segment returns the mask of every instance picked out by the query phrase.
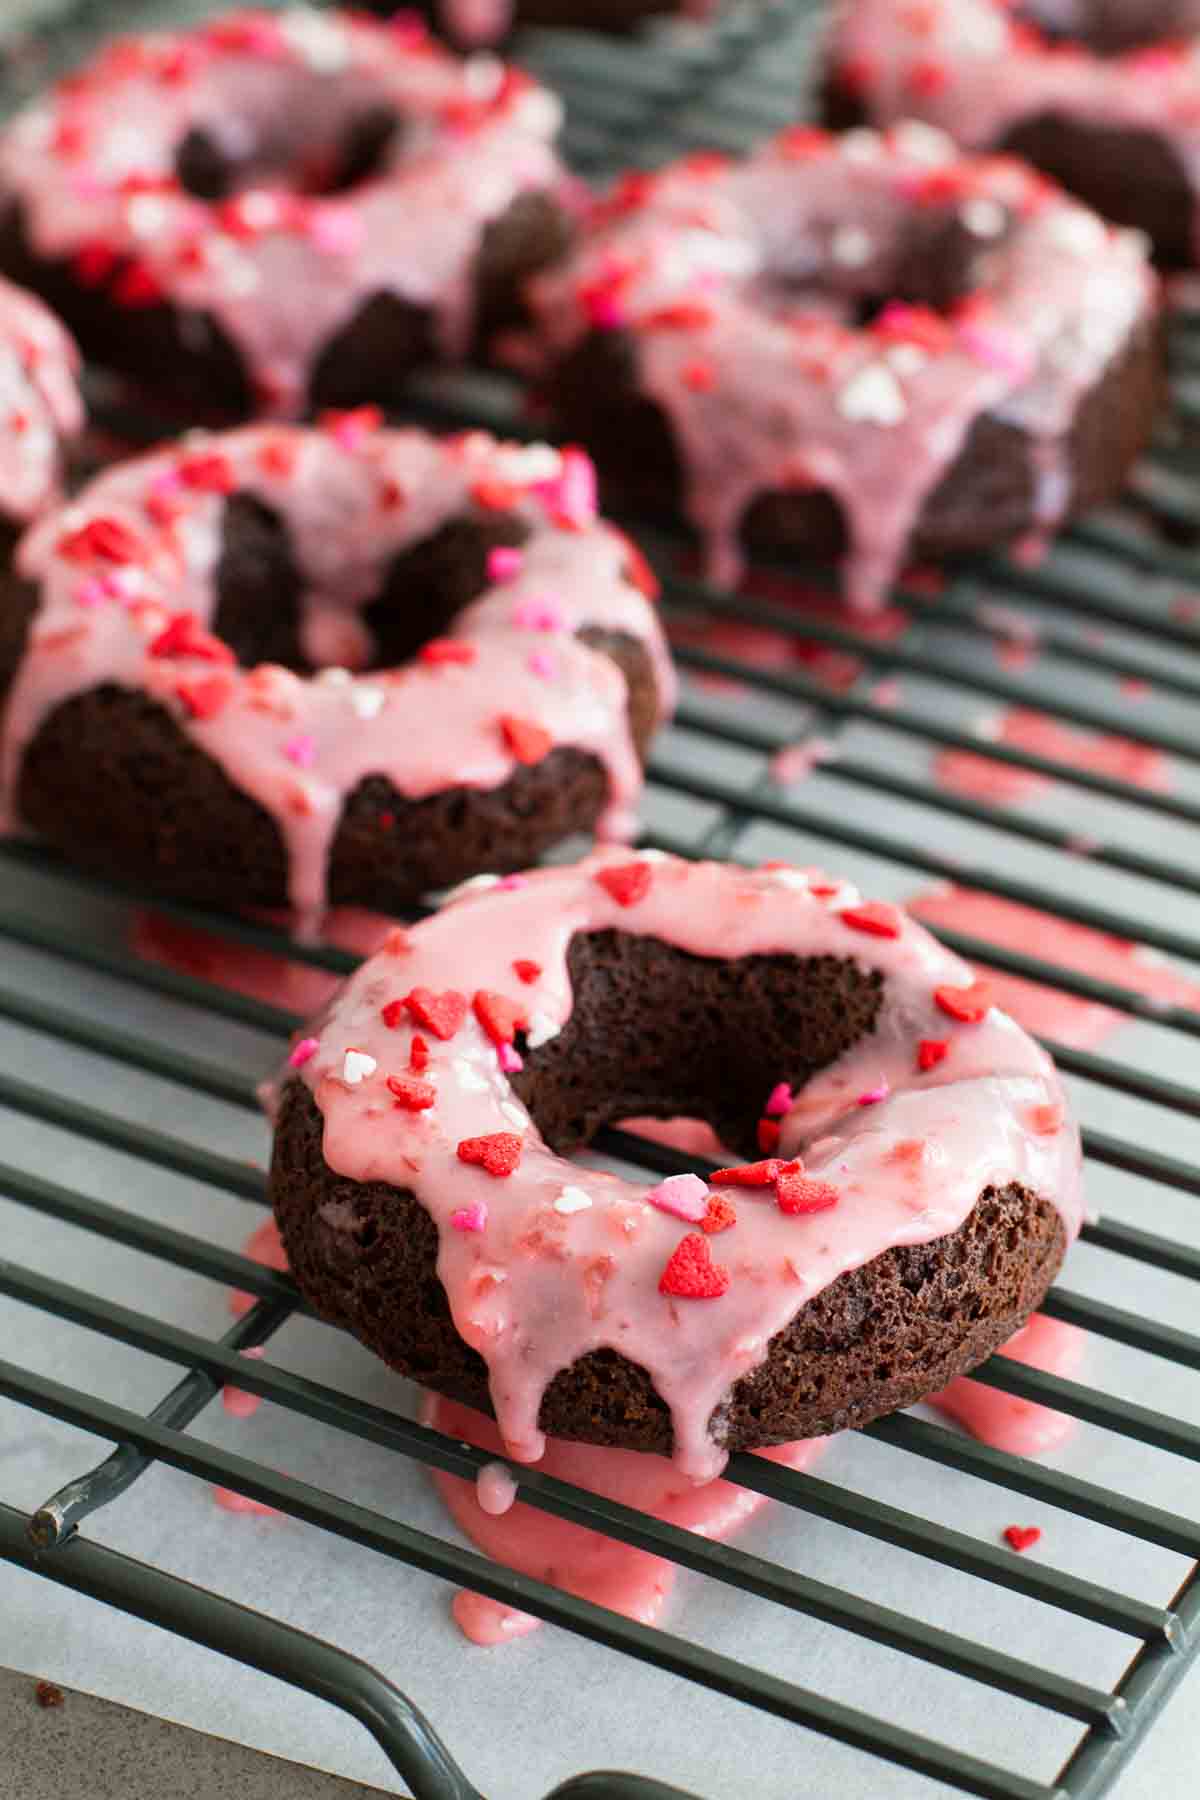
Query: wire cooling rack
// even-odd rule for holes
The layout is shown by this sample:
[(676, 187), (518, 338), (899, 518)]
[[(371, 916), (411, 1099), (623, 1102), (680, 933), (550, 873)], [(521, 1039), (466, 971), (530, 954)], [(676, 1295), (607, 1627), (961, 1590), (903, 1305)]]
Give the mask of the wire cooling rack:
[[(0, 1500), (0, 1558), (322, 1697), (361, 1722), (420, 1800), (481, 1800), (455, 1758), (450, 1709), (433, 1725), (381, 1671), (292, 1625), (90, 1539), (81, 1528), (161, 1465), (234, 1490), (318, 1528), (323, 1543), (359, 1546), (516, 1606), (575, 1634), (862, 1753), (864, 1793), (889, 1793), (883, 1763), (928, 1777), (936, 1790), (1015, 1800), (1098, 1796), (1109, 1789), (1195, 1655), (1199, 1617), (1200, 1491), (1166, 1476), (1200, 1461), (1192, 1372), (1200, 1368), (1200, 1339), (1190, 1332), (1200, 1260), (1190, 1204), (1200, 1192), (1193, 1142), (1200, 1091), (1190, 1080), (1200, 1009), (1055, 964), (1051, 924), (1091, 927), (1200, 969), (1200, 757), (1192, 723), (1200, 689), (1200, 463), (1188, 435), (1200, 409), (1200, 317), (1178, 311), (1173, 341), (1175, 415), (1121, 504), (1072, 532), (1036, 567), (993, 561), (899, 590), (885, 630), (868, 633), (811, 603), (817, 572), (765, 570), (746, 600), (687, 577), (688, 545), (662, 521), (635, 522), (659, 573), (685, 679), (683, 705), (651, 762), (645, 841), (683, 853), (827, 860), (876, 891), (902, 895), (932, 876), (1036, 908), (1045, 920), (1017, 950), (945, 930), (953, 948), (1003, 973), (1043, 982), (1126, 1021), (1115, 1051), (1051, 1043), (1081, 1102), (1091, 1186), (1106, 1202), (1044, 1311), (1085, 1330), (1111, 1380), (1094, 1385), (993, 1358), (974, 1379), (1069, 1414), (1104, 1437), (1100, 1481), (1004, 1453), (912, 1413), (865, 1429), (906, 1497), (915, 1467), (928, 1504), (907, 1505), (739, 1455), (729, 1478), (783, 1504), (801, 1530), (823, 1520), (882, 1558), (918, 1558), (933, 1584), (953, 1572), (1028, 1609), (1020, 1654), (733, 1546), (718, 1546), (532, 1470), (520, 1470), (521, 1498), (733, 1588), (728, 1607), (773, 1606), (964, 1678), (968, 1711), (1007, 1697), (1070, 1725), (1058, 1769), (1029, 1772), (1019, 1733), (1001, 1758), (960, 1749), (962, 1716), (896, 1720), (885, 1705), (851, 1704), (668, 1630), (642, 1626), (503, 1568), (460, 1546), (188, 1432), (227, 1382), (378, 1452), (471, 1478), (486, 1456), (334, 1386), (246, 1356), (307, 1310), (289, 1280), (212, 1240), (124, 1206), (120, 1184), (60, 1178), (108, 1150), (215, 1195), (262, 1203), (262, 1170), (219, 1148), (221, 1133), (163, 1129), (38, 1074), (50, 1045), (87, 1053), (123, 1080), (149, 1076), (231, 1120), (256, 1108), (252, 1079), (203, 1045), (244, 1027), (278, 1040), (299, 1021), (283, 1010), (140, 957), (102, 924), (120, 892), (21, 842), (0, 844), (0, 1024), (27, 1036), (28, 1062), (0, 1064), (0, 1106), (8, 1123), (48, 1125), (73, 1151), (0, 1166), (0, 1193), (25, 1215), (140, 1256), (149, 1295), (175, 1271), (250, 1294), (253, 1306), (223, 1336), (206, 1336), (14, 1259), (0, 1260), (0, 1293), (17, 1303), (0, 1368), (0, 1397), (114, 1446), (29, 1513)], [(566, 150), (587, 177), (704, 144), (737, 150), (793, 116), (821, 9), (792, 3), (732, 16), (708, 36), (663, 28), (632, 45), (548, 32), (523, 42), (525, 60), (567, 99)], [(175, 1367), (179, 1377), (148, 1411), (120, 1405), (19, 1361), (26, 1308)], [(951, 1480), (1106, 1530), (1103, 1564), (1089, 1573), (1023, 1558), (938, 1516), (936, 1490)], [(1171, 784), (1136, 785), (1103, 758), (1068, 767), (1022, 741), (979, 736), (994, 708), (1036, 708), (1064, 732), (1131, 733)], [(413, 398), (417, 417), (522, 431), (519, 395), (490, 375), (430, 379)], [(80, 53), (112, 14), (94, 4), (58, 7), (54, 32), (28, 41), (8, 72), (11, 88)], [(355, 960), (332, 946), (297, 946), (267, 927), (172, 906), (160, 911), (240, 945), (340, 974)], [(1060, 1622), (1122, 1644), (1117, 1679), (1103, 1683), (1051, 1666)], [(562, 1800), (666, 1800), (682, 1791), (636, 1774), (588, 1774), (555, 1789)], [(1012, 785), (1002, 791), (933, 779), (947, 758), (984, 752)], [(601, 1149), (655, 1173), (693, 1165), (672, 1151), (611, 1131)], [(816, 747), (811, 778), (794, 788), (771, 780), (769, 758), (799, 738)], [(1159, 1592), (1126, 1593), (1145, 1547), (1158, 1553)], [(160, 1001), (202, 1024), (186, 1035), (153, 1029)], [(100, 979), (115, 998), (109, 1011), (84, 1007), (78, 992)], [(165, 13), (145, 5), (124, 11), (127, 24)], [(756, 1719), (743, 1713), (749, 1767)], [(1099, 1295), (1138, 1293), (1136, 1309)]]

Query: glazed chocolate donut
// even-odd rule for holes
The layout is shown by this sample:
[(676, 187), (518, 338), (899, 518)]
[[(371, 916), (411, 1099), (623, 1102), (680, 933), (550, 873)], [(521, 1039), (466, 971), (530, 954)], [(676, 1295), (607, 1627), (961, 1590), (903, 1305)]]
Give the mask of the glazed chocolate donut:
[(844, 583), (852, 606), (877, 608), (907, 555), (936, 557), (1048, 531), (1116, 491), (1148, 434), (1161, 380), (1154, 283), (1140, 238), (1112, 230), (1032, 170), (1010, 159), (961, 159), (943, 133), (912, 124), (883, 135), (861, 130), (837, 138), (805, 126), (788, 131), (741, 164), (706, 155), (618, 183), (574, 255), (530, 288), (550, 361), (550, 392), (571, 435), (584, 441), (623, 493), (679, 504), (706, 540), (710, 570), (719, 581), (737, 576), (739, 540), (760, 549), (845, 554)]
[(827, 100), (832, 122), (887, 125), (912, 116), (940, 126), (967, 148), (1002, 150), (1027, 158), (1115, 223), (1140, 228), (1151, 238), (1156, 256), (1169, 265), (1194, 265), (1200, 256), (1200, 67), (1194, 35), (1200, 32), (1200, 0), (990, 0), (924, 0), (918, 5), (895, 5), (892, 0), (842, 0), (833, 34)]
[[(315, 1026), (294, 1044), (278, 1107), (270, 1190), (290, 1269), (316, 1308), (421, 1384), (496, 1416), (510, 1456), (536, 1461), (546, 1434), (672, 1455), (690, 1478), (717, 1475), (727, 1453), (832, 1432), (913, 1402), (979, 1362), (1019, 1327), (1043, 1296), (1081, 1219), (1079, 1139), (1052, 1062), (988, 997), (969, 969), (894, 906), (865, 902), (845, 883), (777, 864), (758, 870), (609, 851), (453, 901), (363, 964)], [(650, 1188), (564, 1160), (606, 1122), (638, 1114), (700, 1116), (743, 1158), (709, 1179), (677, 1175)]]
[(519, 284), (567, 242), (561, 170), (552, 145), (561, 113), (557, 99), (522, 73), (490, 59), (461, 61), (435, 45), (412, 16), (389, 27), (357, 14), (297, 10), (232, 15), (186, 32), (123, 39), (16, 117), (0, 138), (0, 268), (43, 294), (72, 326), (89, 356), (133, 377), (157, 401), (209, 419), (396, 400), (414, 363), (459, 357), (520, 315)]
[(22, 625), (9, 669), (0, 668), (2, 791), (10, 821), (32, 826), (69, 854), (159, 892), (232, 908), (290, 906), (305, 920), (338, 903), (391, 911), (480, 869), (516, 868), (575, 829), (624, 835), (641, 788), (640, 755), (671, 697), (671, 671), (640, 558), (630, 542), (595, 516), (593, 469), (582, 452), (501, 443), (480, 432), (449, 440), (384, 428), (363, 412), (331, 415), (322, 429), (261, 426), (187, 440), (110, 469), (23, 538), (2, 610)]
[[(79, 354), (67, 333), (39, 300), (0, 279), (0, 568), (5, 564), (17, 536), (27, 523), (59, 498), (67, 447), (83, 426), (83, 407), (77, 384)], [(0, 641), (5, 628), (0, 622)]]

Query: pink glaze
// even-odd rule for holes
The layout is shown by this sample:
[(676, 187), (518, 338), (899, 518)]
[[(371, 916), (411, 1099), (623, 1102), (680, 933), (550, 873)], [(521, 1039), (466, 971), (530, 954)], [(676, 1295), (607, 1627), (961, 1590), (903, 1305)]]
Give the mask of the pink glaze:
[[(1166, 1003), (1200, 1010), (1200, 987), (1172, 968), (1159, 954), (1140, 945), (983, 892), (947, 886), (919, 895), (907, 903), (912, 914), (932, 928), (958, 931), (1013, 951), (1028, 952), (1033, 945), (1039, 958), (1058, 967), (1105, 980)], [(975, 973), (986, 978), (996, 1001), (1028, 1031), (1075, 1048), (1095, 1049), (1127, 1022), (1126, 1016), (1108, 1007), (979, 965)]]
[[(1170, 143), (1196, 191), (1200, 191), (1200, 74), (1193, 35), (1200, 32), (1200, 5), (1194, 0), (1114, 0), (1107, 12), (1118, 19), (1128, 41), (1156, 37), (1115, 57), (1093, 53), (1076, 41), (1053, 46), (1028, 21), (1065, 33), (1080, 32), (1096, 21), (1097, 0), (1034, 0), (1019, 9), (1006, 0), (925, 0), (907, 7), (890, 0), (841, 0), (832, 39), (833, 65), (877, 125), (890, 125), (901, 119), (919, 119), (941, 128), (970, 150), (996, 144), (1019, 121), (1049, 112), (1109, 126), (1146, 129)], [(1200, 255), (1200, 216), (1197, 212), (1196, 243)]]
[[(437, 1491), (460, 1530), (495, 1561), (645, 1624), (656, 1623), (675, 1584), (676, 1566), (668, 1560), (559, 1519), (519, 1500), (498, 1515), (481, 1502), (477, 1485), (434, 1470)], [(539, 1471), (606, 1497), (712, 1541), (727, 1540), (768, 1504), (764, 1496), (720, 1479), (692, 1486), (666, 1457), (550, 1439)], [(464, 1635), (478, 1645), (508, 1642), (539, 1628), (539, 1619), (476, 1593), (456, 1594), (452, 1613)], [(494, 1422), (477, 1412), (438, 1396), (427, 1396), (423, 1420), (448, 1435), (488, 1451), (504, 1449)], [(793, 1469), (807, 1468), (821, 1451), (821, 1440), (809, 1440), (761, 1452), (765, 1458)]]
[[(594, 753), (609, 771), (610, 799), (600, 835), (626, 835), (642, 781), (629, 729), (626, 682), (612, 660), (581, 643), (575, 633), (590, 625), (633, 634), (653, 658), (662, 710), (672, 703), (673, 676), (653, 607), (632, 579), (628, 542), (581, 502), (576, 472), (588, 465), (580, 452), (502, 443), (479, 431), (448, 440), (378, 428), (367, 410), (350, 441), (336, 429), (257, 427), (187, 439), (102, 473), (69, 505), (30, 530), (18, 549), (18, 568), (40, 586), (40, 601), (5, 713), (0, 789), (11, 809), (23, 750), (49, 712), (66, 699), (106, 682), (142, 690), (173, 713), (183, 731), (275, 819), (288, 854), (291, 903), (309, 923), (324, 907), (328, 851), (345, 799), (365, 775), (381, 772), (412, 799), (458, 784), (492, 789), (512, 777), (518, 757), (506, 720), (538, 728), (544, 748), (567, 744)], [(333, 639), (352, 667), (327, 667), (310, 680), (270, 664), (249, 670), (223, 666), (210, 644), (193, 654), (155, 650), (167, 625), (184, 612), (206, 627), (215, 609), (213, 571), (221, 540), (224, 497), (224, 491), (252, 490), (285, 517), (304, 582), (301, 634), (315, 662)], [(391, 558), (469, 508), (480, 494), (517, 512), (530, 529), (518, 575), (488, 589), (454, 619), (452, 639), (469, 661), (422, 661), (365, 674), (373, 647), (361, 615)], [(532, 594), (555, 597), (554, 675), (531, 672), (529, 650), (548, 639), (515, 623), (514, 614)], [(78, 547), (80, 531), (116, 529), (132, 539), (118, 552)], [(101, 583), (101, 603), (79, 605), (80, 585)], [(303, 769), (288, 752), (299, 736), (312, 746)]]
[[(1045, 714), (1026, 708), (1013, 708), (989, 723), (981, 734), (989, 741), (1035, 754), (1071, 767), (1112, 777), (1134, 786), (1162, 792), (1171, 786), (1170, 764), (1160, 751), (1118, 735), (1078, 731)], [(1038, 773), (993, 761), (983, 754), (952, 750), (938, 754), (934, 764), (935, 779), (952, 791), (998, 804), (1011, 804), (1036, 797), (1053, 786), (1049, 779)]]
[[(959, 1423), (973, 1436), (999, 1450), (1026, 1457), (1053, 1452), (1076, 1431), (1075, 1419), (1039, 1404), (1020, 1399), (965, 1376), (954, 1379), (942, 1392), (928, 1397), (928, 1403)], [(1065, 1377), (1074, 1377), (1083, 1364), (1087, 1336), (1074, 1326), (1036, 1313), (998, 1353), (1036, 1369)]]
[(59, 499), (65, 444), (82, 429), (84, 414), (78, 387), (79, 356), (75, 345), (59, 322), (37, 298), (0, 279), (0, 519), (25, 523)]
[[(376, 293), (389, 292), (433, 311), (439, 351), (450, 358), (464, 354), (472, 336), (473, 263), (484, 229), (522, 193), (555, 188), (562, 175), (552, 144), (560, 119), (559, 101), (524, 75), (490, 58), (458, 59), (434, 44), (411, 16), (391, 27), (358, 14), (298, 8), (277, 15), (250, 12), (215, 20), (190, 32), (152, 34), (111, 43), (92, 64), (22, 111), (0, 138), (0, 189), (21, 203), (34, 250), (41, 258), (74, 258), (80, 280), (108, 284), (116, 303), (136, 306), (163, 294), (187, 313), (211, 316), (239, 349), (263, 411), (295, 413), (319, 349)], [(395, 109), (403, 125), (380, 170), (344, 193), (299, 193), (303, 155), (333, 144), (350, 119), (375, 105)], [(259, 150), (253, 185), (214, 205), (183, 190), (175, 173), (176, 149), (192, 128), (204, 129), (233, 154)]]
[[(672, 1414), (676, 1466), (690, 1481), (712, 1480), (726, 1459), (708, 1426), (733, 1382), (762, 1361), (770, 1340), (814, 1293), (894, 1245), (929, 1242), (958, 1228), (986, 1186), (1018, 1182), (1054, 1201), (1073, 1236), (1081, 1216), (1079, 1140), (1052, 1063), (1012, 1021), (993, 1007), (974, 1023), (957, 1024), (935, 1000), (935, 990), (969, 985), (969, 968), (896, 910), (892, 938), (854, 928), (838, 915), (858, 902), (852, 887), (788, 867), (751, 870), (647, 855), (630, 870), (627, 853), (612, 850), (570, 868), (533, 872), (517, 890), (462, 893), (411, 933), (408, 954), (374, 956), (350, 979), (316, 1027), (321, 1047), (291, 1078), (308, 1085), (324, 1117), (323, 1153), (330, 1168), (351, 1180), (383, 1179), (412, 1190), (439, 1230), (438, 1270), (459, 1335), (485, 1358), (502, 1442), (513, 1460), (536, 1461), (546, 1449), (537, 1421), (543, 1391), (554, 1374), (594, 1348), (616, 1347), (647, 1371)], [(884, 1004), (874, 1033), (810, 1083), (781, 1122), (780, 1157), (803, 1154), (812, 1179), (836, 1187), (836, 1205), (794, 1216), (777, 1207), (772, 1189), (729, 1189), (737, 1224), (704, 1243), (729, 1281), (718, 1299), (682, 1299), (660, 1292), (659, 1283), (688, 1227), (649, 1203), (645, 1186), (571, 1163), (549, 1151), (500, 1068), (493, 1043), (472, 1011), (448, 1041), (426, 1037), (435, 1105), (418, 1112), (392, 1102), (386, 1078), (407, 1066), (412, 1031), (403, 1018), (391, 1029), (381, 1010), (418, 988), (508, 995), (527, 1010), (529, 1053), (560, 1031), (573, 1005), (565, 959), (574, 934), (609, 929), (649, 935), (698, 955), (734, 958), (760, 953), (846, 956), (885, 976)], [(458, 1156), (460, 1142), (500, 1135), (495, 1174)], [(948, 1037), (951, 1051), (931, 1072), (918, 1072), (918, 1043)], [(482, 1232), (454, 1231), (452, 1214), (482, 1201), (489, 1209)], [(518, 982), (513, 963), (526, 958), (540, 967), (535, 983)], [(854, 1100), (886, 1083), (887, 1097), (865, 1108)]]
[[(1032, 436), (1038, 473), (1037, 525), (1053, 529), (1071, 506), (1069, 434), (1078, 404), (1125, 344), (1153, 301), (1155, 286), (1139, 236), (1113, 230), (1035, 173), (1007, 158), (961, 160), (947, 136), (912, 123), (887, 133), (855, 131), (838, 138), (797, 126), (739, 164), (717, 157), (689, 158), (653, 176), (629, 176), (597, 210), (591, 231), (567, 263), (530, 284), (534, 307), (551, 356), (567, 351), (590, 331), (630, 326), (638, 385), (669, 419), (684, 468), (686, 511), (707, 542), (709, 574), (721, 581), (737, 576), (737, 528), (750, 501), (766, 491), (821, 488), (841, 503), (850, 543), (843, 576), (850, 605), (870, 611), (881, 607), (924, 505), (980, 415), (994, 411)], [(851, 326), (855, 298), (888, 291), (909, 219), (922, 208), (938, 219), (954, 209), (980, 241), (979, 287), (949, 314), (893, 305), (864, 330)]]

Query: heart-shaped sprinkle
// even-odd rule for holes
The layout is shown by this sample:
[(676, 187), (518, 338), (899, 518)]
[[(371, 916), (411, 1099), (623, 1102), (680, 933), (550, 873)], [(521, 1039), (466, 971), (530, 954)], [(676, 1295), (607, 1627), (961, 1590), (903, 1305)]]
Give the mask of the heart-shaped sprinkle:
[(469, 1207), (456, 1210), (451, 1214), (451, 1224), (454, 1229), (461, 1232), (482, 1232), (487, 1225), (488, 1211), (487, 1204), (481, 1201)]
[(553, 1203), (555, 1211), (564, 1215), (569, 1215), (592, 1208), (592, 1198), (580, 1187), (567, 1185), (561, 1190)]
[(433, 1084), (409, 1073), (392, 1074), (387, 1078), (386, 1086), (400, 1108), (416, 1112), (428, 1109), (436, 1103), (437, 1094)]
[(447, 990), (439, 995), (426, 987), (416, 987), (406, 996), (403, 1003), (415, 1020), (441, 1040), (446, 1041), (454, 1037), (465, 1021), (467, 1014), (467, 1001), (465, 995), (455, 990)]
[(1041, 1529), (1035, 1526), (1024, 1526), (1010, 1525), (1004, 1529), (1003, 1537), (1012, 1549), (1020, 1553), (1034, 1546), (1040, 1539), (1042, 1535)]
[(350, 1049), (345, 1052), (342, 1071), (342, 1079), (345, 1084), (355, 1086), (375, 1072), (378, 1066), (375, 1058), (365, 1052)]
[(792, 1164), (774, 1157), (765, 1160), (743, 1165), (717, 1169), (712, 1176), (713, 1185), (729, 1185), (745, 1187), (772, 1186), (782, 1172), (790, 1169), (800, 1172), (803, 1166), (797, 1158)]
[(481, 989), (475, 993), (472, 1004), (475, 1015), (493, 1042), (497, 1044), (511, 1044), (517, 1030), (523, 1028), (527, 1021), (526, 1011), (522, 1005), (501, 994)]
[(410, 1049), (409, 1067), (415, 1072), (419, 1073), (427, 1067), (429, 1060), (429, 1049), (424, 1039), (418, 1035), (414, 1035)]
[(879, 902), (868, 902), (855, 907), (842, 910), (837, 915), (845, 925), (862, 933), (888, 939), (894, 939), (900, 937), (900, 918), (895, 908)]
[(500, 1132), (461, 1140), (457, 1146), (457, 1156), (463, 1163), (480, 1166), (493, 1178), (509, 1177), (519, 1165), (523, 1147), (521, 1138), (511, 1132)]
[(522, 1072), (524, 1066), (524, 1060), (508, 1042), (501, 1042), (497, 1048), (497, 1055), (500, 1068), (505, 1073), (510, 1074)]
[(393, 1000), (385, 1005), (381, 1010), (381, 1017), (384, 1024), (388, 1029), (398, 1029), (402, 1022), (406, 1011), (406, 1002), (402, 1000)]
[(700, 1229), (707, 1235), (714, 1235), (732, 1227), (736, 1224), (736, 1211), (732, 1203), (724, 1196), (709, 1195), (705, 1216), (700, 1221)]
[(918, 1047), (918, 1066), (921, 1071), (927, 1071), (938, 1065), (948, 1054), (950, 1047), (949, 1040), (920, 1040)]
[(787, 1171), (781, 1174), (776, 1183), (777, 1202), (781, 1211), (790, 1216), (804, 1216), (837, 1207), (840, 1197), (838, 1190), (830, 1183), (815, 1179), (798, 1172)]
[(449, 638), (435, 638), (424, 644), (418, 654), (419, 660), (428, 666), (457, 665), (471, 665), (476, 660), (477, 650), (475, 645), (464, 640)]
[(524, 559), (522, 550), (513, 546), (494, 546), (487, 552), (486, 569), (488, 580), (495, 582), (506, 581), (516, 576), (520, 571)]
[(768, 1156), (777, 1148), (780, 1140), (781, 1130), (779, 1124), (771, 1119), (763, 1118), (758, 1121), (756, 1132), (757, 1143), (760, 1150)]
[(957, 1021), (965, 1023), (978, 1023), (985, 1017), (991, 1005), (989, 985), (980, 979), (967, 986), (941, 986), (936, 989), (934, 995), (935, 1002), (941, 1011)]
[(320, 1046), (317, 1038), (309, 1036), (300, 1039), (294, 1046), (287, 1059), (290, 1066), (294, 1068), (299, 1068), (309, 1061)]
[(704, 1217), (707, 1209), (708, 1187), (696, 1174), (682, 1173), (667, 1178), (646, 1193), (646, 1200), (657, 1208), (692, 1223), (699, 1223)]
[(891, 1091), (887, 1080), (883, 1078), (871, 1088), (859, 1094), (856, 1098), (856, 1104), (861, 1107), (877, 1104), (885, 1100)]
[(542, 971), (541, 965), (534, 961), (526, 959), (517, 959), (512, 966), (519, 979), (524, 983), (531, 984), (535, 982), (540, 978)]
[(630, 907), (642, 899), (648, 891), (651, 884), (652, 870), (647, 863), (639, 861), (605, 868), (596, 872), (595, 879), (621, 907)]
[(551, 733), (537, 723), (509, 715), (502, 715), (500, 722), (501, 730), (507, 747), (519, 763), (530, 766), (540, 763), (553, 747), (554, 741)]
[(667, 1296), (692, 1299), (709, 1299), (721, 1297), (729, 1289), (730, 1272), (721, 1265), (713, 1263), (707, 1239), (699, 1233), (691, 1233), (684, 1237), (676, 1247), (660, 1276), (659, 1292)]
[(785, 1082), (780, 1082), (773, 1089), (768, 1097), (763, 1110), (768, 1117), (780, 1116), (789, 1112), (795, 1102), (791, 1087)]

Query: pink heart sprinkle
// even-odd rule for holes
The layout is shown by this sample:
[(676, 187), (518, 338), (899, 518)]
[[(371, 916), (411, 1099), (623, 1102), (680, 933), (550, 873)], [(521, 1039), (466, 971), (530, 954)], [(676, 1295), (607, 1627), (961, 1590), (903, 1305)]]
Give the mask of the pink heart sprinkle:
[(294, 1068), (300, 1067), (309, 1061), (319, 1048), (319, 1039), (310, 1036), (301, 1039), (293, 1048), (287, 1059), (290, 1066)]
[(514, 624), (523, 629), (551, 632), (562, 629), (566, 622), (561, 608), (554, 599), (542, 597), (530, 597), (520, 601), (514, 606), (512, 616)]
[(486, 567), (488, 579), (492, 581), (503, 581), (513, 578), (519, 573), (524, 561), (523, 553), (519, 548), (508, 546), (496, 546), (488, 551)]
[(454, 1229), (461, 1232), (482, 1232), (487, 1224), (488, 1210), (485, 1202), (480, 1201), (470, 1207), (456, 1210), (451, 1217), (451, 1224)]
[(705, 1182), (695, 1174), (685, 1173), (667, 1178), (646, 1194), (646, 1199), (657, 1208), (689, 1222), (698, 1222), (706, 1216), (709, 1191)]
[(292, 739), (283, 746), (284, 754), (297, 766), (307, 769), (313, 767), (316, 757), (316, 741), (309, 735), (303, 734)]
[(889, 1085), (886, 1079), (882, 1079), (875, 1087), (864, 1092), (857, 1097), (856, 1104), (861, 1107), (869, 1106), (880, 1102), (886, 1099), (890, 1091)]
[(520, 1072), (524, 1066), (523, 1060), (509, 1043), (501, 1043), (497, 1048), (497, 1053), (500, 1066), (505, 1073), (511, 1073)]
[(765, 1104), (764, 1112), (767, 1117), (781, 1116), (789, 1112), (794, 1104), (794, 1096), (791, 1088), (786, 1082), (780, 1082), (774, 1087)]

